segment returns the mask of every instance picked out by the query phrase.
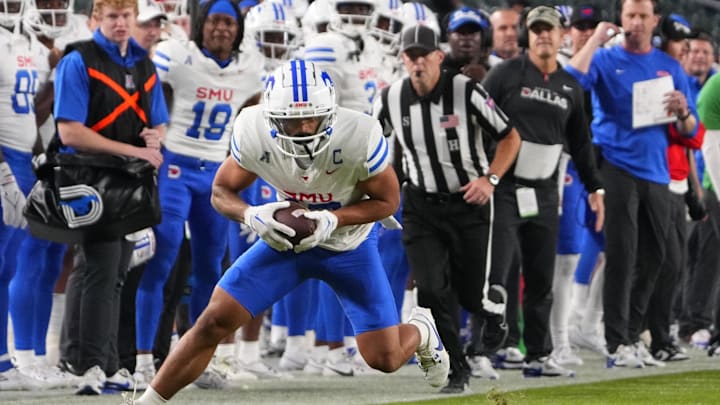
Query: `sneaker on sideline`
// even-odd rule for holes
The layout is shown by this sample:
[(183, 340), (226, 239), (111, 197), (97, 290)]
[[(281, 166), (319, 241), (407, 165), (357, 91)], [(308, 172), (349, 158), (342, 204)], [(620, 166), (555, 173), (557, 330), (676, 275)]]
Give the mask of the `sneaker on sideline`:
[(500, 350), (493, 356), (492, 360), (492, 364), (495, 369), (521, 369), (523, 366), (524, 358), (524, 354), (516, 347), (507, 347)]
[(637, 357), (642, 361), (645, 366), (665, 367), (666, 365), (664, 362), (656, 359), (650, 354), (644, 342), (642, 341), (637, 341), (634, 345)]
[(607, 356), (608, 354), (604, 337), (600, 333), (585, 332), (577, 328), (572, 328), (569, 333), (569, 338), (570, 344), (579, 348), (587, 349), (602, 355)]
[(447, 384), (440, 390), (440, 393), (447, 394), (461, 394), (469, 392), (469, 375), (465, 373), (454, 372), (449, 375)]
[(302, 369), (302, 372), (307, 375), (319, 376), (323, 374), (325, 359), (318, 359), (310, 358)]
[(665, 346), (652, 352), (654, 358), (657, 360), (666, 362), (673, 361), (680, 361), (689, 359), (689, 356), (679, 349), (680, 348), (673, 344), (669, 344)]
[(701, 329), (694, 332), (691, 336), (689, 342), (694, 348), (704, 350), (708, 349), (710, 343), (711, 335), (708, 329)]
[(49, 366), (33, 365), (35, 366), (23, 367), (18, 369), (20, 373), (25, 375), (37, 381), (39, 385), (42, 389), (51, 389), (75, 387), (80, 381), (80, 377), (68, 372), (62, 370), (56, 366)]
[(204, 389), (213, 389), (217, 390), (224, 389), (228, 386), (228, 381), (225, 374), (219, 371), (215, 366), (211, 365), (192, 383), (199, 388)]
[(228, 381), (251, 381), (258, 380), (259, 377), (251, 372), (244, 369), (237, 358), (233, 356), (229, 356), (225, 357), (216, 357), (212, 359), (211, 367)]
[(606, 368), (622, 367), (633, 368), (644, 368), (644, 363), (638, 356), (633, 346), (619, 345), (614, 353), (608, 354), (606, 361)]
[(583, 360), (575, 353), (569, 345), (562, 345), (552, 351), (551, 357), (561, 366), (570, 366), (575, 365), (580, 366), (584, 364)]
[(503, 308), (501, 314), (489, 313), (485, 320), (482, 335), (482, 341), (484, 349), (487, 353), (493, 353), (499, 350), (505, 343), (509, 330), (506, 319), (504, 306), (505, 307), (507, 300), (507, 293), (504, 287), (500, 285), (491, 285), (488, 290), (488, 300), (497, 305)]
[(285, 351), (280, 358), (278, 365), (278, 369), (282, 371), (298, 371), (303, 370), (305, 366), (308, 362), (308, 354), (300, 352), (291, 352)]
[(469, 356), (467, 360), (471, 368), (471, 376), (478, 378), (485, 378), (493, 380), (499, 379), (499, 375), (493, 367), (491, 362), (489, 358), (485, 356), (478, 355), (476, 356)]
[(540, 377), (556, 377), (560, 376), (571, 377), (575, 377), (575, 373), (573, 370), (567, 369), (558, 364), (551, 356), (547, 356), (528, 362), (524, 362), (522, 369), (523, 377), (529, 378)]
[[(290, 378), (294, 377), (289, 373), (277, 370), (268, 364), (260, 360), (255, 361), (250, 363), (246, 363), (240, 360), (236, 363), (236, 371), (243, 371), (252, 374), (261, 379)], [(228, 375), (229, 380), (233, 380), (232, 376)]]
[(31, 390), (38, 390), (42, 388), (42, 384), (37, 380), (22, 373), (16, 368), (13, 367), (3, 372), (0, 372), (0, 391), (8, 391)]
[(412, 324), (419, 328), (426, 328), (426, 341), (421, 341), (416, 352), (420, 369), (423, 370), (425, 379), (431, 386), (436, 387), (443, 386), (447, 380), (450, 367), (449, 355), (445, 349), (435, 325), (436, 324), (429, 308), (415, 307), (412, 311), (411, 316), (408, 323)]
[(352, 377), (354, 374), (354, 367), (344, 347), (330, 350), (327, 356), (322, 373), (322, 375), (326, 377), (335, 376)]
[(155, 376), (156, 372), (154, 366), (150, 365), (151, 367), (137, 368), (133, 375), (133, 379), (135, 386), (135, 390), (146, 390), (152, 380)]
[[(136, 380), (133, 374), (132, 374), (125, 368), (120, 369), (114, 374), (106, 379), (104, 387), (104, 391), (130, 391), (139, 390), (136, 386)], [(141, 389), (142, 390), (147, 389), (147, 385)]]
[(708, 349), (708, 356), (711, 357), (720, 357), (720, 337), (716, 336), (712, 341)]
[(77, 386), (76, 395), (101, 395), (106, 381), (106, 376), (104, 372), (100, 367), (96, 365), (87, 370), (82, 376), (80, 381)]

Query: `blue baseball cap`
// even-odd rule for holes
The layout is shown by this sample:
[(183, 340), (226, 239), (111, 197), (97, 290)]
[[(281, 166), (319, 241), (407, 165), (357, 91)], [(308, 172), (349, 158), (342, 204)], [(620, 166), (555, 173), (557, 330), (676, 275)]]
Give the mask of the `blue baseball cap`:
[(488, 22), (478, 10), (468, 7), (463, 7), (456, 10), (451, 13), (448, 22), (448, 32), (453, 32), (458, 30), (461, 26), (469, 24), (477, 26), (478, 29), (484, 29), (488, 27)]

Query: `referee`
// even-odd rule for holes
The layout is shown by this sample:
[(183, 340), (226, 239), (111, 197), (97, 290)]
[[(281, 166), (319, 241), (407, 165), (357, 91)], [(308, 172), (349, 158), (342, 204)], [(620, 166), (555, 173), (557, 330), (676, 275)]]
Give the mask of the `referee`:
[[(490, 234), (493, 217), (492, 194), (500, 178), (512, 164), (519, 150), (520, 140), (518, 133), (509, 125), (506, 116), (497, 108), (481, 86), (466, 76), (440, 70), (445, 55), (438, 47), (436, 33), (424, 26), (414, 26), (402, 32), (402, 58), (409, 77), (383, 90), (378, 116), (386, 132), (395, 131), (402, 150), (403, 170), (407, 177), (403, 195), (404, 244), (410, 267), (416, 282), (419, 306), (430, 307), (451, 359), (451, 375), (447, 386), (442, 389), (442, 393), (462, 393), (468, 386), (470, 368), (464, 356), (459, 336), (458, 303), (472, 313), (480, 314), (483, 310), (504, 318), (504, 292), (487, 286)], [(497, 142), (495, 158), (489, 165), (484, 144)]]

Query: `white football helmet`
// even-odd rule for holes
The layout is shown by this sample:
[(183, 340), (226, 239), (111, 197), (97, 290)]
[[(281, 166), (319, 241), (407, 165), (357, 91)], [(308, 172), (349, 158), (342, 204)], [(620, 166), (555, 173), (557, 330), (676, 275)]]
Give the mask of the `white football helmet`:
[(0, 26), (8, 28), (14, 28), (22, 20), (26, 7), (26, 0), (0, 0), (0, 5), (2, 5), (2, 11), (0, 11)]
[(424, 25), (432, 29), (439, 36), (441, 32), (439, 24), (435, 13), (424, 4), (416, 2), (410, 2), (402, 4), (402, 11), (403, 19), (405, 23), (405, 27), (409, 27), (417, 25)]
[(27, 8), (23, 16), (24, 25), (26, 29), (36, 35), (41, 35), (50, 38), (55, 39), (70, 31), (72, 27), (70, 20), (73, 13), (73, 0), (27, 0)]
[(304, 15), (308, 8), (308, 0), (271, 0), (281, 4), (287, 9), (291, 10), (295, 17)]
[(368, 31), (370, 19), (376, 7), (376, 0), (329, 0), (331, 12), (330, 17), (330, 24), (334, 29), (352, 37), (356, 37)]
[[(336, 116), (335, 88), (329, 74), (317, 67), (312, 62), (301, 60), (291, 60), (278, 67), (266, 81), (266, 87), (263, 95), (264, 101), (264, 114), (271, 136), (277, 141), (276, 145), (283, 154), (296, 158), (307, 158), (312, 159), (327, 148), (329, 144), (329, 138), (332, 134)], [(298, 120), (304, 118), (319, 118), (319, 124), (314, 134), (298, 133), (288, 133), (290, 126), (297, 125)]]
[(330, 21), (331, 10), (329, 0), (316, 0), (308, 6), (307, 10), (301, 19), (305, 39), (317, 33), (325, 32)]
[(295, 16), (291, 9), (285, 8), (279, 1), (271, 1), (262, 3), (251, 8), (245, 17), (245, 28), (249, 38), (254, 42), (254, 46), (270, 61), (282, 62), (290, 59), (302, 44), (302, 35)]
[(400, 0), (379, 0), (376, 8), (370, 20), (369, 35), (375, 38), (386, 53), (390, 55), (397, 55), (399, 48), (399, 42), (400, 34), (404, 26), (404, 22)]

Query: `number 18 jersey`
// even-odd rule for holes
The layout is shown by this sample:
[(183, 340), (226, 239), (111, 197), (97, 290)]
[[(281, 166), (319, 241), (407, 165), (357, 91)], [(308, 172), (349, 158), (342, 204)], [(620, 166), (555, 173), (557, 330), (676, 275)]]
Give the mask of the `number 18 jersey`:
[(205, 160), (219, 162), (225, 159), (229, 150), (229, 143), (233, 120), (241, 106), (255, 94), (261, 91), (262, 61), (259, 56), (249, 52), (240, 53), (224, 68), (202, 52), (193, 41), (181, 41), (170, 39), (159, 43), (153, 57), (160, 80), (173, 88), (173, 104), (165, 143), (165, 147), (172, 152)]

